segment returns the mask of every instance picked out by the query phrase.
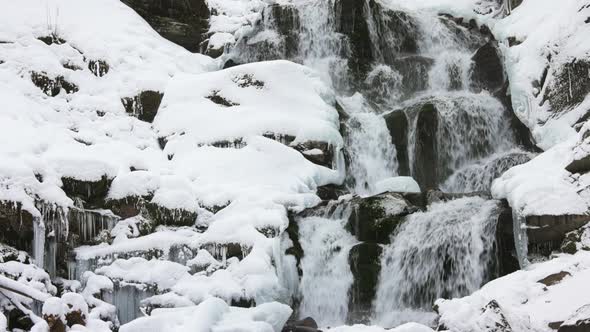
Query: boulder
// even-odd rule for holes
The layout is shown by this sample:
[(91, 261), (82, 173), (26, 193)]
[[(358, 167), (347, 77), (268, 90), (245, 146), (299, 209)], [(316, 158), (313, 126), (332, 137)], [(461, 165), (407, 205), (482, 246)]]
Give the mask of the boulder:
[(62, 76), (58, 76), (54, 78), (50, 78), (46, 73), (42, 72), (31, 72), (31, 80), (35, 86), (37, 86), (42, 92), (51, 97), (55, 97), (63, 90), (68, 94), (77, 92), (80, 89), (74, 84), (69, 82)]
[(107, 74), (110, 68), (110, 67), (106, 61), (102, 60), (90, 60), (88, 63), (88, 68), (95, 76), (100, 77), (101, 77)]
[(587, 74), (590, 72), (590, 61), (585, 60), (575, 59), (574, 61), (562, 64), (551, 66), (549, 78), (545, 84), (547, 85), (543, 98), (542, 105), (546, 102), (550, 103), (551, 111), (555, 113), (567, 112), (584, 101), (590, 89), (590, 75)]
[(62, 177), (62, 189), (69, 198), (81, 198), (85, 203), (86, 207), (100, 207), (104, 201), (109, 191), (112, 180), (105, 175), (103, 175), (100, 180), (94, 181), (88, 181), (80, 180), (70, 177)]
[(390, 237), (398, 226), (403, 222), (405, 216), (418, 210), (418, 209), (405, 199), (402, 194), (394, 193), (385, 193), (374, 196), (363, 198), (357, 197), (351, 203), (353, 207), (353, 211), (347, 223), (346, 228), (360, 241), (386, 244), (390, 242)]
[(496, 46), (495, 43), (490, 41), (478, 49), (472, 58), (474, 64), (471, 74), (472, 83), (474, 88), (479, 89), (483, 89), (493, 93), (494, 92), (502, 88), (505, 81), (503, 64)]
[(183, 47), (192, 52), (198, 52), (202, 50), (201, 44), (208, 29), (208, 20), (210, 16), (209, 8), (205, 0), (170, 0), (162, 1), (140, 0), (123, 0), (123, 2), (137, 12), (143, 18), (163, 37)]
[(0, 242), (4, 243), (19, 250), (28, 251), (32, 250), (31, 246), (33, 241), (34, 227), (33, 223), (35, 222), (32, 215), (27, 211), (22, 209), (22, 204), (20, 203), (7, 201), (0, 201)]
[(502, 201), (502, 207), (498, 216), (498, 220), (496, 228), (496, 242), (497, 262), (496, 260), (498, 275), (497, 277), (507, 275), (520, 269), (519, 261), (518, 261), (514, 239), (514, 232), (512, 210), (506, 201)]
[(150, 90), (146, 90), (141, 92), (137, 95), (133, 97), (126, 97), (120, 100), (122, 103), (126, 112), (131, 115), (136, 117), (140, 120), (152, 123), (156, 115), (163, 97), (163, 93), (155, 91)]
[(416, 145), (414, 165), (412, 165), (414, 169), (414, 177), (422, 189), (433, 189), (437, 187), (439, 181), (438, 172), (438, 144), (437, 140), (438, 122), (438, 114), (435, 106), (431, 102), (423, 105), (419, 111), (416, 128)]
[(555, 285), (559, 283), (565, 278), (571, 276), (570, 272), (562, 271), (561, 272), (555, 273), (548, 276), (538, 281), (538, 282), (543, 284), (546, 286), (551, 286)]
[(587, 304), (578, 309), (575, 313), (559, 326), (558, 332), (585, 332), (590, 331), (590, 304)]
[(575, 230), (587, 224), (590, 220), (590, 216), (586, 215), (562, 215), (558, 216), (544, 215), (538, 216), (527, 216), (526, 219), (528, 243), (529, 243), (529, 253), (534, 253), (549, 256), (552, 251), (560, 249), (567, 233)]
[(396, 149), (398, 165), (398, 171), (399, 175), (404, 176), (410, 175), (410, 169), (408, 155), (408, 120), (406, 115), (403, 110), (397, 110), (385, 115), (385, 121), (391, 136), (392, 142), (395, 145)]
[(285, 325), (281, 331), (284, 332), (315, 332), (319, 331), (318, 326), (315, 320), (311, 317), (307, 317), (300, 320), (289, 320)]
[(380, 257), (383, 249), (379, 244), (366, 242), (355, 245), (349, 252), (349, 264), (354, 280), (350, 290), (348, 320), (360, 323), (368, 323), (371, 317), (372, 309), (372, 302), (375, 297), (380, 271)]

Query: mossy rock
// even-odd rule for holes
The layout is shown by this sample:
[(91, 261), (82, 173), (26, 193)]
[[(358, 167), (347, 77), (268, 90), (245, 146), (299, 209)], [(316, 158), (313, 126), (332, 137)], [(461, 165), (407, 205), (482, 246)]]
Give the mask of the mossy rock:
[(100, 180), (94, 181), (84, 181), (69, 177), (62, 177), (62, 189), (69, 198), (81, 198), (88, 206), (85, 207), (98, 207), (103, 205), (113, 180), (105, 175), (103, 175)]
[(360, 241), (388, 244), (390, 242), (390, 238), (397, 228), (404, 220), (405, 216), (418, 210), (400, 194), (394, 193), (386, 193), (365, 198), (357, 198), (354, 203), (354, 209), (347, 223), (346, 228)]

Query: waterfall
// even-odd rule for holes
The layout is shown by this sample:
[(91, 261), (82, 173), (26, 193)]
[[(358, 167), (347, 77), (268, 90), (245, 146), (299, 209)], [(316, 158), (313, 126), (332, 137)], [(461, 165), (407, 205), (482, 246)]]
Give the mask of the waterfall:
[(375, 302), (375, 322), (383, 326), (393, 326), (401, 324), (409, 317), (414, 320), (423, 314), (422, 321), (427, 324), (432, 317), (431, 307), (435, 300), (441, 297), (448, 298), (465, 296), (476, 290), (487, 280), (493, 260), (494, 235), (497, 221), (497, 203), (477, 197), (467, 197), (451, 201), (435, 203), (429, 206), (427, 211), (412, 214), (392, 237), (391, 244), (386, 247), (382, 256), (380, 281)]
[(390, 135), (383, 117), (370, 110), (363, 97), (358, 93), (351, 97), (341, 99), (341, 104), (350, 117), (346, 124), (346, 145), (349, 156), (349, 172), (352, 191), (360, 195), (369, 195), (376, 192), (376, 184), (382, 180), (397, 175), (397, 163), (395, 146), (392, 144)]
[(304, 253), (301, 263), (303, 274), (300, 285), (301, 303), (299, 309), (302, 316), (312, 315), (318, 322), (319, 326), (335, 326), (345, 324), (348, 313), (348, 294), (353, 281), (353, 277), (348, 264), (349, 251), (356, 242), (354, 237), (344, 229), (352, 209), (344, 203), (329, 216), (313, 216), (298, 220), (300, 240)]

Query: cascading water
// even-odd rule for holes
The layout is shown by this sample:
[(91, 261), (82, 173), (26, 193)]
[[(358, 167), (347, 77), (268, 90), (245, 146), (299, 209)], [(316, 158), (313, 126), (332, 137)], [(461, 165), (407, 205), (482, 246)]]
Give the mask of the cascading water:
[(348, 264), (349, 251), (356, 242), (355, 238), (344, 228), (352, 211), (351, 207), (346, 202), (342, 202), (332, 213), (321, 216), (313, 216), (298, 220), (300, 241), (304, 252), (304, 256), (301, 261), (301, 266), (303, 274), (300, 285), (301, 302), (299, 310), (303, 315), (313, 314), (315, 318), (321, 326), (331, 326), (345, 324), (348, 313), (348, 293), (353, 281), (353, 277)]
[(346, 145), (349, 157), (350, 188), (359, 195), (369, 195), (376, 192), (376, 184), (381, 180), (397, 175), (397, 164), (395, 147), (392, 143), (391, 138), (383, 117), (370, 110), (363, 97), (358, 93), (351, 97), (341, 99), (341, 104), (345, 111), (349, 111), (350, 118), (346, 123)]
[[(386, 111), (404, 112), (407, 119), (407, 157), (410, 175), (416, 176), (418, 168), (430, 167), (436, 171), (435, 185), (454, 192), (488, 191), (492, 180), (510, 167), (529, 158), (517, 150), (504, 105), (488, 92), (474, 92), (471, 80), (474, 52), (487, 42), (486, 37), (457, 24), (453, 20), (428, 12), (415, 13), (388, 7), (378, 1), (294, 0), (285, 5), (291, 33), (272, 20), (286, 20), (266, 14), (263, 29), (275, 30), (260, 33), (247, 41), (252, 43), (265, 38), (284, 49), (283, 56), (313, 68), (339, 93), (347, 160), (346, 186), (354, 195), (369, 196), (376, 193), (376, 183), (399, 174), (396, 145), (383, 115)], [(409, 215), (383, 252), (377, 297), (374, 302), (375, 322), (389, 327), (407, 320), (428, 320), (432, 315), (430, 308), (435, 298), (466, 295), (485, 283), (492, 261), (496, 203), (475, 197), (430, 205), (429, 210)], [(299, 237), (304, 253), (301, 263), (303, 275), (297, 290), (301, 301), (298, 311), (301, 317), (312, 316), (323, 326), (345, 323), (348, 317), (349, 294), (353, 279), (349, 265), (349, 250), (357, 241), (345, 228), (350, 215), (347, 201), (330, 202), (325, 211), (337, 210), (328, 214), (298, 219)], [(418, 148), (426, 146), (421, 135), (425, 133), (434, 137), (432, 141), (433, 157), (425, 159)], [(431, 127), (422, 128), (421, 116), (426, 104), (436, 119)], [(243, 59), (266, 57), (262, 47), (255, 56), (247, 55)], [(285, 267), (280, 259), (276, 259), (279, 270)], [(294, 285), (279, 271), (286, 284)], [(238, 46), (233, 53), (244, 51)]]
[(383, 326), (393, 326), (398, 325), (409, 319), (429, 323), (432, 318), (431, 307), (434, 300), (443, 297), (447, 298), (464, 296), (476, 290), (486, 281), (493, 258), (494, 235), (497, 221), (497, 202), (487, 201), (479, 197), (467, 197), (447, 202), (441, 202), (430, 205), (427, 211), (412, 214), (391, 239), (392, 244), (386, 247), (382, 256), (380, 281), (375, 302), (375, 322)]

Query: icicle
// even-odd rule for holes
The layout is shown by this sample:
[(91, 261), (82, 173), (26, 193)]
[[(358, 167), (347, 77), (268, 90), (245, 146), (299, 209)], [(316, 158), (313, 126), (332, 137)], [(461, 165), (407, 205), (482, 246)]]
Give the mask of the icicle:
[(521, 268), (524, 268), (530, 264), (528, 257), (528, 238), (527, 233), (526, 218), (522, 216), (518, 211), (514, 210), (512, 211), (513, 218), (513, 225), (514, 241), (518, 260)]
[(35, 219), (33, 222), (33, 228), (34, 232), (33, 241), (33, 257), (36, 263), (36, 265), (42, 268), (45, 261), (44, 256), (45, 258), (45, 225), (42, 219)]

